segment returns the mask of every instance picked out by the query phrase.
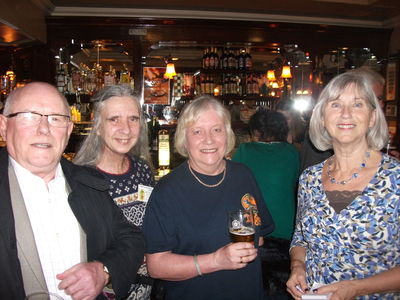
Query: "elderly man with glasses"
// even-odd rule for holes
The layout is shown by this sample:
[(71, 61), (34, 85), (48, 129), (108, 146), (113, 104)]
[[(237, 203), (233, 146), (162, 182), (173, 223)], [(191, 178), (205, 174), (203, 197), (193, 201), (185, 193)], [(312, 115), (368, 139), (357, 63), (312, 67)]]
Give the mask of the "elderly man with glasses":
[(144, 254), (144, 239), (139, 229), (127, 223), (120, 210), (114, 204), (108, 193), (108, 185), (96, 170), (77, 166), (61, 157), (73, 128), (66, 99), (52, 86), (46, 83), (35, 82), (18, 89), (11, 93), (7, 99), (3, 113), (0, 117), (0, 134), (6, 142), (6, 148), (0, 149), (0, 299), (22, 299), (33, 294), (55, 294), (65, 299), (105, 299), (101, 292), (107, 284), (112, 284), (118, 300), (127, 296), (130, 285), (134, 280)]

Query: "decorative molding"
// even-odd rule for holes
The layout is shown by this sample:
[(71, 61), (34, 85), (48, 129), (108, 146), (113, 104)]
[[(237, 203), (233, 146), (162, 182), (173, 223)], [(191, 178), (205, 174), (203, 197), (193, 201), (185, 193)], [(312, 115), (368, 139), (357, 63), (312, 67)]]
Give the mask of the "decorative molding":
[(99, 17), (114, 17), (137, 18), (150, 18), (201, 19), (224, 20), (249, 21), (271, 22), (315, 24), (356, 27), (379, 28), (387, 28), (389, 24), (384, 22), (355, 19), (330, 18), (286, 15), (270, 14), (245, 13), (235, 12), (208, 11), (190, 10), (147, 9), (113, 8), (81, 7), (64, 7), (58, 6), (52, 11), (51, 16), (76, 16)]
[(379, 0), (312, 0), (315, 1), (322, 2), (339, 3), (349, 4), (358, 5), (370, 5), (378, 1)]
[(29, 0), (36, 6), (47, 14), (49, 14), (53, 11), (55, 7), (53, 3), (49, 0)]
[(383, 22), (383, 26), (386, 28), (394, 28), (400, 26), (400, 16), (396, 16), (396, 17), (389, 19)]

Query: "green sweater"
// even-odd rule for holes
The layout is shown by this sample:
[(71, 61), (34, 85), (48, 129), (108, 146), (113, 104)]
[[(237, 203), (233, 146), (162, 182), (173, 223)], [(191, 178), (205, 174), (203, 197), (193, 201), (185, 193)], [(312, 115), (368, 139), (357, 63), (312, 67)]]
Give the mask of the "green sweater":
[(251, 169), (262, 192), (266, 204), (272, 216), (275, 223), (275, 229), (269, 236), (283, 238), (290, 240), (293, 234), (295, 218), (297, 185), (300, 167), (300, 158), (297, 149), (291, 144), (284, 142), (273, 143), (252, 142), (241, 144), (232, 159), (235, 161), (243, 163)]

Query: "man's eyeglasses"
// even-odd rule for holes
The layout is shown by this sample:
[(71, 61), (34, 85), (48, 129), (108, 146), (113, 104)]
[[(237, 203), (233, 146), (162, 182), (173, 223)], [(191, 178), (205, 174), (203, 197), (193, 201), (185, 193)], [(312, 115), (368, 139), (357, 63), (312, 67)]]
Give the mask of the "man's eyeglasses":
[(17, 113), (13, 113), (6, 116), (7, 118), (11, 118), (15, 117), (17, 122), (21, 123), (20, 124), (28, 126), (37, 125), (41, 122), (42, 118), (42, 117), (46, 117), (49, 124), (50, 125), (54, 127), (62, 128), (67, 127), (70, 121), (70, 117), (66, 115), (58, 114), (47, 114), (49, 115), (32, 112), (15, 112)]

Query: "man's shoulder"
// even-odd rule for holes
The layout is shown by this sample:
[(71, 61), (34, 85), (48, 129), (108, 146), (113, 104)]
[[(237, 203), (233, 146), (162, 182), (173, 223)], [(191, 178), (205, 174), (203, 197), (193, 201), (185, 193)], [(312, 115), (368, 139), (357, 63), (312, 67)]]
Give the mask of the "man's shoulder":
[(0, 147), (0, 165), (8, 163), (8, 153), (6, 147)]
[(102, 191), (109, 189), (109, 186), (104, 177), (99, 171), (92, 167), (88, 166), (83, 166), (77, 165), (71, 162), (64, 158), (62, 158), (60, 162), (64, 173), (66, 178), (68, 182), (77, 182)]

